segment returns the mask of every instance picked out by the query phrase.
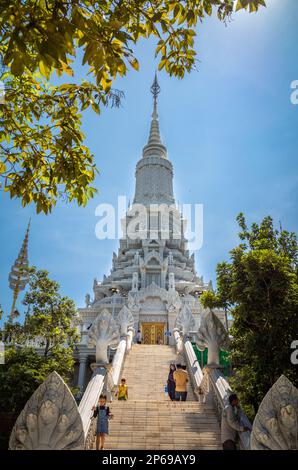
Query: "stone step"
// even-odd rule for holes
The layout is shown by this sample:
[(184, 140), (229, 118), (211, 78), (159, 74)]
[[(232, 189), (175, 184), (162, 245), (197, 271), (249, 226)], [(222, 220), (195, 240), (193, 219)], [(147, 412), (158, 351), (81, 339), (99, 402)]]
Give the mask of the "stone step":
[(113, 406), (118, 405), (121, 407), (128, 407), (132, 406), (135, 407), (139, 406), (146, 407), (146, 405), (151, 408), (157, 407), (159, 408), (163, 407), (164, 408), (168, 407), (171, 408), (176, 407), (176, 408), (180, 407), (184, 408), (191, 407), (195, 407), (199, 409), (208, 410), (214, 410), (213, 406), (209, 404), (205, 404), (194, 401), (188, 402), (190, 401), (180, 402), (172, 401), (168, 400), (167, 402), (162, 402), (155, 400), (149, 403), (143, 400), (130, 399), (125, 401), (119, 400), (113, 400), (112, 402)]
[(150, 427), (166, 427), (169, 429), (170, 425), (175, 426), (183, 422), (186, 428), (194, 426), (197, 428), (199, 426), (213, 426), (218, 428), (218, 423), (217, 419), (212, 417), (203, 419), (190, 419), (182, 417), (178, 417), (177, 419), (173, 420), (166, 420), (162, 419), (158, 420), (154, 420), (149, 417), (143, 420), (138, 417), (131, 419), (126, 418), (128, 417), (118, 417), (118, 420), (114, 414), (114, 418), (110, 421), (116, 424), (120, 423), (137, 426), (139, 425), (147, 428)]
[[(152, 414), (152, 411), (136, 413), (122, 413), (117, 411), (111, 407), (111, 411), (114, 415), (114, 419), (120, 418), (123, 420), (131, 416), (135, 420), (148, 417), (149, 418), (156, 421), (157, 420), (163, 422), (167, 422), (171, 421), (172, 422), (178, 420), (180, 416), (183, 416), (185, 420), (189, 421), (192, 420), (199, 420), (201, 421), (205, 419), (209, 420), (214, 416), (211, 412), (207, 414), (195, 413), (196, 412), (191, 413), (187, 413), (183, 412), (179, 413), (175, 413), (175, 416), (170, 416), (162, 415), (157, 412)], [(217, 421), (217, 417), (215, 415), (214, 419)]]
[(190, 410), (173, 411), (168, 414), (156, 411), (149, 410), (136, 412), (134, 411), (129, 412), (128, 410), (126, 412), (122, 410), (115, 408), (111, 406), (110, 408), (115, 417), (119, 416), (120, 417), (125, 418), (131, 416), (136, 419), (136, 418), (149, 416), (152, 418), (162, 420), (174, 420), (178, 417), (182, 415), (187, 419), (196, 418), (207, 417), (216, 416), (211, 412), (201, 413), (194, 410)]
[(124, 417), (131, 416), (139, 417), (142, 416), (150, 416), (153, 418), (158, 418), (162, 420), (167, 419), (173, 420), (174, 419), (181, 414), (189, 419), (192, 417), (200, 417), (204, 416), (206, 417), (215, 415), (210, 411), (205, 413), (196, 411), (196, 409), (190, 410), (184, 409), (171, 411), (167, 414), (162, 412), (158, 410), (141, 410), (137, 411), (129, 410), (123, 410), (110, 406), (111, 411), (116, 415)]

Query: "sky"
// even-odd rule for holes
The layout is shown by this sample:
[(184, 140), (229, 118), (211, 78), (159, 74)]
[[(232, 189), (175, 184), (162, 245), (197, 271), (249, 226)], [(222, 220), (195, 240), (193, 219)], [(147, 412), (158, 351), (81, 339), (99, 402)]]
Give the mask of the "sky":
[[(264, 216), (271, 215), (277, 225), (281, 222), (284, 229), (297, 232), (297, 192), (298, 106), (291, 103), (291, 83), (298, 78), (297, 46), (298, 42), (298, 0), (267, 0), (267, 8), (261, 8), (257, 14), (238, 12), (226, 26), (213, 17), (198, 26), (197, 49), (199, 61), (197, 71), (193, 71), (182, 80), (170, 77), (163, 71), (157, 74), (161, 90), (159, 97), (159, 119), (162, 138), (174, 167), (174, 191), (178, 203), (204, 204), (203, 247), (195, 252), (197, 274), (207, 282), (211, 279), (216, 284), (216, 263), (229, 259), (229, 251), (238, 244), (236, 215), (243, 211), (249, 224), (261, 221)], [(96, 180), (98, 194), (84, 208), (60, 202), (48, 216), (36, 214), (33, 205), (23, 208), (17, 199), (11, 200), (7, 194), (0, 193), (0, 302), (7, 316), (12, 305), (12, 293), (8, 286), (8, 274), (21, 246), (30, 216), (29, 264), (49, 271), (50, 277), (60, 282), (62, 294), (71, 297), (79, 308), (83, 306), (86, 293), (92, 294), (93, 278), (101, 280), (104, 274), (108, 275), (112, 265), (112, 253), (118, 251), (118, 240), (98, 240), (95, 235), (95, 226), (99, 219), (95, 214), (96, 207), (102, 203), (117, 204), (117, 195), (124, 195), (132, 201), (134, 194), (135, 166), (147, 141), (152, 107), (150, 88), (157, 64), (154, 54), (155, 41), (143, 40), (135, 50), (140, 63), (140, 72), (130, 70), (126, 77), (117, 80), (113, 85), (125, 93), (121, 108), (105, 108), (100, 116), (88, 110), (83, 117), (83, 130), (100, 172)], [(21, 293), (17, 306), (22, 313)], [(77, 68), (77, 76), (83, 76), (83, 69)]]

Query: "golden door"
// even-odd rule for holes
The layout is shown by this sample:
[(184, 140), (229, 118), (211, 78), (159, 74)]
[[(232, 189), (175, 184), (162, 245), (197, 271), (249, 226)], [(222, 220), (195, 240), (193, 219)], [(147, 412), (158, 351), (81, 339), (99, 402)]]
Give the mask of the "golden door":
[(165, 326), (164, 323), (143, 323), (142, 326), (142, 340), (143, 344), (164, 344), (164, 330)]

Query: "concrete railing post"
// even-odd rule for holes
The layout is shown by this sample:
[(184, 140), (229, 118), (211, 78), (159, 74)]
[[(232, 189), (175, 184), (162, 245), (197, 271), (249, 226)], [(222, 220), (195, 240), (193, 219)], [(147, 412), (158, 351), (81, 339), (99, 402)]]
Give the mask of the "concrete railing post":
[(126, 354), (127, 340), (126, 338), (122, 338), (117, 348), (117, 350), (112, 362), (111, 376), (112, 380), (112, 386), (115, 387), (117, 386), (119, 382), (120, 376), (123, 366), (125, 355)]
[(173, 334), (175, 341), (176, 346), (177, 354), (182, 354), (183, 352), (183, 338), (181, 336), (178, 328), (174, 328), (173, 330)]
[(126, 337), (126, 352), (129, 353), (132, 347), (132, 343), (134, 334), (134, 329), (130, 328), (128, 330), (128, 333)]
[(187, 361), (190, 374), (193, 385), (194, 392), (198, 397), (199, 393), (199, 388), (203, 379), (203, 373), (197, 358), (191, 342), (189, 338), (184, 339), (184, 348), (185, 356)]

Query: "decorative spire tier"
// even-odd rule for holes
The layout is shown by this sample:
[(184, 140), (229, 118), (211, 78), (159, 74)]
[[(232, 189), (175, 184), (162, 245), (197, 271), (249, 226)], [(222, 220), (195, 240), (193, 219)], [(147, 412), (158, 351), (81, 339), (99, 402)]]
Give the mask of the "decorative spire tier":
[(155, 77), (151, 87), (151, 91), (153, 95), (154, 100), (154, 104), (152, 116), (151, 126), (147, 145), (143, 149), (143, 157), (153, 156), (157, 156), (167, 158), (167, 151), (166, 147), (162, 144), (160, 134), (158, 117), (157, 106), (157, 98), (160, 91), (160, 87), (157, 80), (157, 76), (155, 73)]
[(146, 205), (151, 204), (171, 204), (175, 203), (173, 192), (173, 169), (172, 164), (167, 157), (167, 150), (161, 141), (157, 108), (157, 98), (160, 92), (160, 87), (158, 83), (156, 73), (151, 89), (154, 101), (152, 117), (149, 136), (147, 144), (143, 147), (143, 156), (137, 164), (136, 171), (136, 189), (134, 203), (138, 203)]

